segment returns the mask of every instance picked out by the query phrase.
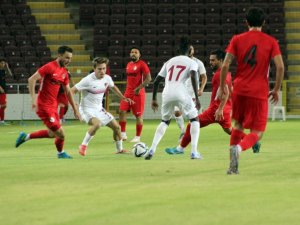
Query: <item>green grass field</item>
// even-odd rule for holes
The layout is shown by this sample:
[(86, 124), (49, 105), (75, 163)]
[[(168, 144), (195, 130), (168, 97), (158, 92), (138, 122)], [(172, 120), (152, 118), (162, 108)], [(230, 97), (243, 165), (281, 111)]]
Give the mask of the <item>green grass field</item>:
[[(87, 129), (86, 125), (75, 122), (69, 122), (65, 125), (66, 135), (65, 149), (75, 158), (71, 160), (57, 159), (53, 139), (33, 140), (25, 143), (17, 149), (14, 146), (16, 137), (20, 131), (30, 132), (43, 128), (40, 122), (0, 126), (0, 225), (7, 225), (103, 225), (211, 225), (298, 225), (300, 220), (300, 159), (299, 154), (300, 138), (300, 120), (292, 120), (285, 122), (269, 122), (262, 143), (261, 153), (253, 155), (252, 150), (242, 153), (240, 160), (240, 175), (226, 176), (228, 165), (228, 150), (229, 137), (219, 126), (214, 125), (201, 130), (199, 149), (205, 159), (194, 161), (189, 159), (189, 147), (184, 155), (168, 156), (163, 148), (176, 145), (179, 132), (174, 120), (171, 124), (160, 144), (155, 156), (149, 161), (130, 155), (114, 155), (115, 146), (112, 140), (112, 132), (108, 127), (101, 128), (89, 145), (87, 157), (80, 156), (77, 149)], [(150, 146), (158, 121), (145, 121), (142, 140)], [(128, 138), (133, 138), (135, 127), (133, 121), (128, 124)], [(133, 145), (125, 141), (124, 146), (129, 150)]]

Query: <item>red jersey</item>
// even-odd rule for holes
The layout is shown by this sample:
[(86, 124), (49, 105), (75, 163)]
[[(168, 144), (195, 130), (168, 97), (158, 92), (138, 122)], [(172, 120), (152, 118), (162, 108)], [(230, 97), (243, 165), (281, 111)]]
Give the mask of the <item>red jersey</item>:
[[(218, 99), (216, 100), (217, 91), (218, 91), (220, 84), (220, 73), (221, 69), (218, 69), (214, 74), (212, 80), (212, 93), (211, 98), (210, 105), (217, 103), (218, 105), (220, 102), (220, 100)], [(232, 84), (232, 80), (230, 71), (229, 73), (228, 71), (225, 82), (227, 85), (229, 89), (229, 92), (231, 92)], [(225, 106), (231, 106), (231, 99), (229, 95), (229, 98), (226, 103)]]
[(54, 108), (56, 109), (58, 104), (57, 102), (57, 98), (61, 83), (63, 85), (68, 85), (69, 83), (68, 72), (65, 67), (60, 67), (57, 62), (58, 61), (53, 61), (46, 64), (37, 70), (42, 77), (40, 88), (38, 95), (37, 101), (38, 107), (47, 108)]
[[(150, 71), (148, 66), (143, 60), (139, 60), (136, 62), (132, 62), (132, 61), (127, 64), (126, 68), (127, 84), (125, 93), (128, 94), (134, 94), (134, 89), (138, 87), (144, 81), (147, 74), (151, 72)], [(140, 93), (144, 93), (145, 91), (145, 89), (143, 87), (140, 91)]]
[(234, 80), (234, 92), (239, 95), (253, 97), (261, 99), (268, 99), (269, 85), (268, 81), (269, 69), (271, 58), (281, 54), (277, 41), (272, 37), (260, 31), (256, 31), (252, 30), (238, 35), (233, 36), (228, 47), (226, 51), (230, 53), (236, 57), (237, 61), (237, 71)]

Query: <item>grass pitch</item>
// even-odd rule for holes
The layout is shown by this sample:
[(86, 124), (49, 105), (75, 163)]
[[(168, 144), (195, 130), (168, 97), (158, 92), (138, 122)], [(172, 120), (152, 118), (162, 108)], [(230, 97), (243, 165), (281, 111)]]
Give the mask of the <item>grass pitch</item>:
[[(240, 160), (240, 175), (225, 175), (229, 164), (228, 153), (229, 136), (216, 124), (200, 130), (199, 149), (203, 156), (204, 160), (189, 160), (189, 147), (184, 155), (169, 156), (164, 151), (165, 147), (176, 146), (179, 132), (174, 120), (171, 124), (160, 144), (153, 160), (147, 161), (142, 158), (136, 158), (131, 155), (114, 155), (115, 146), (112, 140), (112, 131), (106, 127), (100, 129), (89, 145), (87, 157), (80, 156), (77, 149), (87, 129), (86, 125), (75, 122), (69, 122), (64, 125), (66, 132), (65, 150), (75, 158), (71, 160), (57, 159), (53, 139), (33, 140), (21, 145), (17, 150), (14, 146), (16, 137), (20, 131), (29, 132), (44, 128), (40, 122), (29, 122), (0, 127), (0, 225), (7, 225), (111, 225), (200, 225), (249, 225), (257, 224), (270, 225), (298, 225), (300, 220), (300, 171), (299, 140), (300, 120), (293, 120), (285, 122), (269, 122), (262, 143), (261, 153), (253, 155), (252, 150), (242, 153)], [(142, 140), (150, 146), (158, 121), (145, 121)], [(135, 131), (134, 121), (128, 123), (128, 139), (133, 138)], [(131, 150), (132, 144), (126, 141), (124, 147)]]

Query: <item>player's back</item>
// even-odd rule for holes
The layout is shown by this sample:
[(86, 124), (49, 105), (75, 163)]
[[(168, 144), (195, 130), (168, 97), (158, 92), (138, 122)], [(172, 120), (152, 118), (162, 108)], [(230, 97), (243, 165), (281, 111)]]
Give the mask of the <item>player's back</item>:
[(173, 95), (179, 94), (182, 93), (187, 93), (186, 81), (191, 78), (190, 77), (190, 71), (192, 70), (197, 71), (197, 63), (191, 59), (187, 56), (186, 56), (180, 55), (182, 56), (177, 56), (172, 58), (164, 64), (163, 68), (162, 69), (159, 74), (160, 75), (164, 77), (165, 77), (165, 87), (163, 93), (165, 94), (169, 93)]
[(268, 79), (269, 67), (271, 59), (273, 56), (280, 54), (280, 52), (278, 44), (274, 38), (260, 31), (252, 30), (233, 37), (227, 50), (231, 53), (236, 56), (238, 65), (234, 83), (234, 90), (242, 95), (250, 96), (255, 93), (261, 93), (260, 98), (267, 98), (268, 88)]

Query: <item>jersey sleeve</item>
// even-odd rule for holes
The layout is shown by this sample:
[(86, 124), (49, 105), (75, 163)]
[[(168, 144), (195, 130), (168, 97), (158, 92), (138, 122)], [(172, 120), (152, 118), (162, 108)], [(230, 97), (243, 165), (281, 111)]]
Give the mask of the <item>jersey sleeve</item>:
[(236, 44), (236, 40), (237, 36), (235, 34), (230, 41), (229, 45), (227, 47), (226, 52), (231, 54), (235, 56), (237, 55), (236, 52), (237, 54), (235, 46)]
[(198, 70), (200, 74), (206, 74), (206, 70), (204, 65), (202, 61), (198, 60)]
[(38, 69), (38, 73), (43, 77), (44, 77), (48, 74), (50, 74), (54, 71), (53, 70), (50, 63), (48, 63), (44, 65)]
[(273, 42), (273, 46), (271, 55), (273, 59), (276, 55), (280, 55), (281, 53), (279, 45), (277, 41), (273, 38), (272, 37)]
[(113, 88), (115, 85), (114, 86), (114, 81), (112, 79), (109, 75), (107, 75), (108, 83), (109, 88)]
[(79, 91), (80, 91), (84, 90), (88, 88), (88, 77), (84, 77), (79, 83), (75, 84), (76, 89)]
[(192, 71), (196, 71), (197, 73), (198, 69), (198, 64), (194, 61), (190, 61), (192, 62), (190, 68), (189, 72)]
[(164, 77), (164, 79), (167, 75), (166, 63), (165, 62), (158, 74), (158, 76)]
[(149, 72), (150, 74), (150, 70), (147, 64), (143, 61), (142, 62), (144, 63), (141, 64), (141, 68), (143, 75), (147, 75)]

